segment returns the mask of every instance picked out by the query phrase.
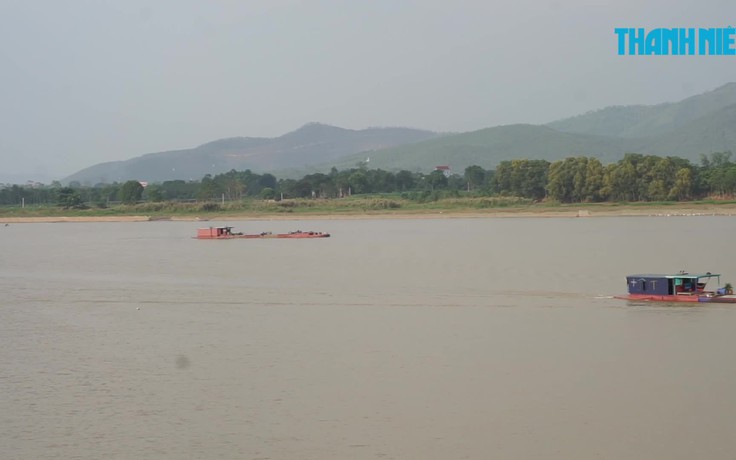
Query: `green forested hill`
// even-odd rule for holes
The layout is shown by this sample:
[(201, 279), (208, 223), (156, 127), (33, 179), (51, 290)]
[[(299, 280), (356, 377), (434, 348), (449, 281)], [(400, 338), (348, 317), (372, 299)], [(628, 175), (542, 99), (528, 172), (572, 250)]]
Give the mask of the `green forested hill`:
[(76, 181), (85, 184), (94, 184), (102, 182), (123, 182), (127, 180), (138, 180), (156, 182), (179, 179), (188, 180), (200, 180), (205, 174), (216, 174), (233, 170), (252, 170), (261, 174), (287, 168), (305, 168), (311, 165), (329, 163), (348, 155), (367, 150), (379, 149), (436, 137), (437, 133), (417, 129), (386, 127), (369, 128), (361, 130), (352, 130), (316, 123), (310, 123), (296, 130), (275, 138), (250, 138), (246, 137), (222, 139), (189, 149), (148, 154), (124, 161), (104, 163), (92, 166), (65, 178), (64, 182)]
[(736, 103), (736, 83), (729, 83), (712, 91), (690, 97), (678, 102), (647, 106), (639, 105), (610, 107), (550, 123), (546, 125), (562, 132), (630, 138), (649, 138), (667, 134), (674, 133), (684, 126), (701, 118), (710, 115)]
[(698, 161), (701, 154), (725, 151), (736, 152), (736, 104), (732, 104), (681, 126), (675, 132), (663, 134), (652, 138), (641, 139), (641, 144), (632, 147), (638, 152), (662, 156), (677, 156), (689, 159), (693, 161)]
[(629, 141), (601, 136), (585, 135), (560, 132), (546, 126), (517, 124), (490, 128), (466, 133), (444, 136), (439, 138), (372, 152), (366, 152), (348, 157), (333, 164), (339, 169), (354, 167), (357, 163), (370, 158), (369, 167), (390, 170), (417, 170), (428, 171), (439, 165), (449, 165), (453, 171), (458, 172), (471, 165), (477, 165), (487, 168), (495, 167), (499, 162), (518, 158), (554, 160), (572, 156), (595, 156), (604, 161), (616, 161)]
[[(736, 152), (736, 104), (722, 105), (696, 118), (692, 118), (692, 113), (702, 113), (705, 107), (712, 107), (712, 93), (708, 93), (705, 101), (689, 98), (686, 104), (661, 111), (659, 117), (646, 116), (652, 108), (640, 106), (629, 108), (612, 109), (606, 113), (618, 115), (609, 119), (609, 126), (622, 126), (627, 116), (632, 119), (646, 117), (645, 121), (640, 120), (637, 126), (641, 129), (645, 126), (652, 126), (652, 135), (636, 137), (600, 135), (559, 131), (550, 125), (512, 125), (489, 128), (467, 133), (462, 133), (374, 152), (365, 152), (347, 157), (333, 165), (341, 169), (352, 167), (370, 156), (370, 167), (391, 170), (402, 169), (428, 171), (439, 165), (449, 165), (454, 172), (462, 172), (466, 166), (477, 165), (487, 169), (493, 169), (502, 161), (520, 158), (554, 161), (573, 156), (588, 156), (597, 158), (604, 163), (616, 162), (629, 152), (662, 156), (679, 156), (697, 164), (702, 154), (726, 151)], [(603, 117), (599, 113), (587, 121), (591, 123), (603, 121)], [(327, 164), (311, 170), (313, 171), (329, 169)], [(691, 107), (693, 112), (684, 111), (683, 107)], [(629, 126), (627, 133), (634, 133), (634, 128)], [(665, 131), (666, 120), (670, 120), (668, 127)], [(735, 85), (728, 87), (736, 89)]]
[(207, 174), (216, 174), (234, 169), (273, 174), (280, 178), (295, 178), (316, 172), (328, 172), (330, 168), (347, 169), (366, 162), (368, 167), (390, 170), (431, 171), (435, 166), (448, 165), (455, 172), (461, 172), (470, 164), (493, 170), (501, 161), (521, 158), (553, 161), (573, 156), (596, 157), (604, 163), (616, 162), (629, 152), (662, 156), (678, 156), (697, 163), (701, 154), (736, 150), (736, 83), (730, 83), (712, 91), (676, 102), (651, 106), (636, 105), (612, 107), (543, 125), (518, 124), (492, 127), (470, 132), (442, 135), (427, 131), (402, 128), (375, 128), (352, 130), (315, 123), (275, 138), (236, 138), (217, 140), (192, 149), (148, 154), (124, 161), (94, 165), (65, 179), (90, 184), (131, 180), (162, 181), (175, 179), (198, 180)]

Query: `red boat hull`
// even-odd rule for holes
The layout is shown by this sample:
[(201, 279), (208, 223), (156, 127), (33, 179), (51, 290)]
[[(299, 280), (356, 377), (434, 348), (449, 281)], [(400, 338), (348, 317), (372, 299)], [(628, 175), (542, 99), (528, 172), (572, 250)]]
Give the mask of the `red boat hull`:
[(330, 233), (308, 231), (308, 232), (299, 231), (282, 234), (275, 234), (268, 232), (257, 234), (253, 234), (233, 233), (230, 227), (212, 227), (208, 228), (199, 229), (197, 234), (196, 239), (214, 239), (218, 240), (231, 239), (258, 239), (271, 238), (294, 239), (317, 238), (323, 238), (330, 237)]
[(633, 294), (622, 296), (615, 296), (615, 298), (626, 300), (637, 301), (665, 302), (670, 303), (678, 302), (679, 303), (736, 303), (736, 296), (730, 295), (655, 295)]

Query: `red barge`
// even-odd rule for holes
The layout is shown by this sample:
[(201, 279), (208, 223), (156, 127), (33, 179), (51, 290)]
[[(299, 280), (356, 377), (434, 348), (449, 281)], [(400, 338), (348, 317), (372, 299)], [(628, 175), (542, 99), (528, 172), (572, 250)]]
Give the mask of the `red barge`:
[[(640, 274), (630, 275), (626, 277), (628, 288), (628, 296), (614, 296), (620, 299), (640, 301), (709, 303), (736, 303), (736, 297), (733, 293), (730, 285), (720, 288), (720, 275), (708, 272), (692, 274), (682, 271), (676, 274)], [(710, 290), (706, 288), (708, 282), (715, 279), (719, 287)]]
[(233, 232), (231, 227), (210, 227), (208, 228), (202, 228), (198, 229), (196, 239), (244, 239), (267, 238), (287, 238), (292, 239), (315, 238), (323, 238), (330, 237), (329, 233), (309, 231), (305, 232), (298, 230), (294, 232), (279, 234), (274, 234), (270, 232), (266, 232), (255, 234), (245, 234), (241, 232)]

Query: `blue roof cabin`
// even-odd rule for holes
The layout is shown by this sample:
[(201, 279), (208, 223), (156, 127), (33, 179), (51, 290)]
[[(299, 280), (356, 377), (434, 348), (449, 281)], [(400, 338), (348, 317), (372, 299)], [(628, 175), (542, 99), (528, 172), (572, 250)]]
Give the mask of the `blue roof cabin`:
[(644, 274), (630, 275), (626, 276), (629, 294), (662, 295), (690, 295), (704, 292), (707, 281), (711, 278), (717, 278), (720, 285), (720, 275), (708, 272), (704, 274), (691, 274), (684, 272), (672, 275), (656, 274)]

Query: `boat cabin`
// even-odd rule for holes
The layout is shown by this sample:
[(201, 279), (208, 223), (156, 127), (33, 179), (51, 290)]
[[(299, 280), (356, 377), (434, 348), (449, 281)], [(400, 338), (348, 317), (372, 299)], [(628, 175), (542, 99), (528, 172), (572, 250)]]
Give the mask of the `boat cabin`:
[(197, 238), (202, 238), (206, 239), (211, 238), (222, 238), (233, 235), (232, 231), (232, 227), (211, 227), (207, 228), (202, 228), (198, 229), (197, 234)]
[(713, 274), (709, 272), (702, 274), (690, 274), (685, 272), (681, 272), (673, 275), (651, 274), (631, 275), (627, 276), (628, 290), (629, 294), (645, 295), (704, 295), (707, 282), (712, 278), (716, 278), (720, 286), (720, 274)]

